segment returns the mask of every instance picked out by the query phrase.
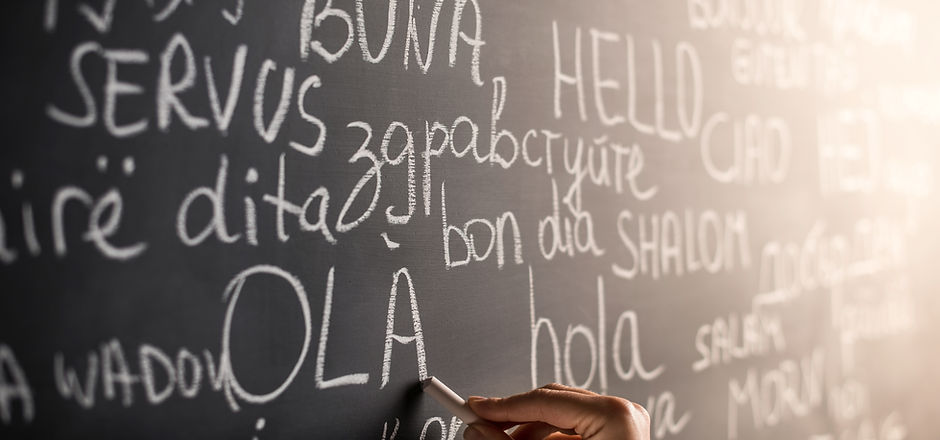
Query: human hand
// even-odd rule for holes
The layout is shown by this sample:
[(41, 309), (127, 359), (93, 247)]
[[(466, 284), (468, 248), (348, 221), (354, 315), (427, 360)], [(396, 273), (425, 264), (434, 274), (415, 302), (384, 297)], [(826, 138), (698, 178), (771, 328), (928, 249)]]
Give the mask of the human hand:
[[(576, 440), (650, 440), (650, 420), (647, 411), (640, 405), (618, 397), (600, 395), (589, 391), (557, 384), (551, 384), (528, 392), (505, 398), (469, 397), (468, 404), (477, 415), (496, 424), (498, 428), (492, 425), (480, 423), (469, 425), (464, 434), (465, 440)], [(507, 429), (513, 426), (518, 426), (510, 435), (499, 429)]]

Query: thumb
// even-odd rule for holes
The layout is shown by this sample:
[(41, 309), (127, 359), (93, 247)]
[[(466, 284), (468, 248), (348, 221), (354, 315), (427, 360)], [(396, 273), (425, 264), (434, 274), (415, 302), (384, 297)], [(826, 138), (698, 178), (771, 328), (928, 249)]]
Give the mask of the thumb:
[(486, 423), (476, 423), (468, 425), (463, 435), (465, 440), (513, 440), (505, 432), (494, 426)]

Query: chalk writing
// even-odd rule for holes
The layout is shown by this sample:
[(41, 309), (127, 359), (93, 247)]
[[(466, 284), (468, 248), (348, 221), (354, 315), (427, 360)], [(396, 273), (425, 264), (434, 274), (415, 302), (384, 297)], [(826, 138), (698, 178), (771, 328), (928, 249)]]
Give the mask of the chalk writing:
[(447, 0), (306, 0), (293, 2), (160, 0), (43, 0), (6, 8), (2, 97), (4, 145), (0, 158), (0, 437), (279, 437), (459, 439), (467, 424), (426, 400), (415, 382), (435, 374), (463, 395), (506, 395), (553, 381), (642, 403), (650, 417), (651, 438), (926, 439), (936, 433), (935, 364), (937, 257), (940, 64), (932, 53), (940, 10), (929, 1), (827, 0), (688, 0), (677, 2), (578, 2)]

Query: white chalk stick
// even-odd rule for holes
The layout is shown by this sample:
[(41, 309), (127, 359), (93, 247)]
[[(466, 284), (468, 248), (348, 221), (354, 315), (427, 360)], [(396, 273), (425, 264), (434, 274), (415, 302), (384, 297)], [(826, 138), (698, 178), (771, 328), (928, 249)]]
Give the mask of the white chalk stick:
[(473, 412), (462, 398), (438, 379), (432, 376), (426, 379), (421, 382), (422, 390), (436, 400), (448, 410), (462, 420), (465, 424), (470, 424), (482, 422), (483, 420)]

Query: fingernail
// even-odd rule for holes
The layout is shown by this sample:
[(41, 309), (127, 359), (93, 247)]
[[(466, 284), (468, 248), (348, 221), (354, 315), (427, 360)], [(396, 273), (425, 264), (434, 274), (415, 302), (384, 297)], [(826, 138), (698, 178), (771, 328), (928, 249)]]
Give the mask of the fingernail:
[(485, 397), (476, 396), (472, 396), (467, 399), (467, 404), (470, 408), (474, 408), (474, 411), (477, 411), (483, 408), (479, 407), (486, 402), (490, 400)]
[(468, 425), (464, 432), (464, 440), (486, 440), (486, 436), (483, 434), (478, 426), (472, 424)]

